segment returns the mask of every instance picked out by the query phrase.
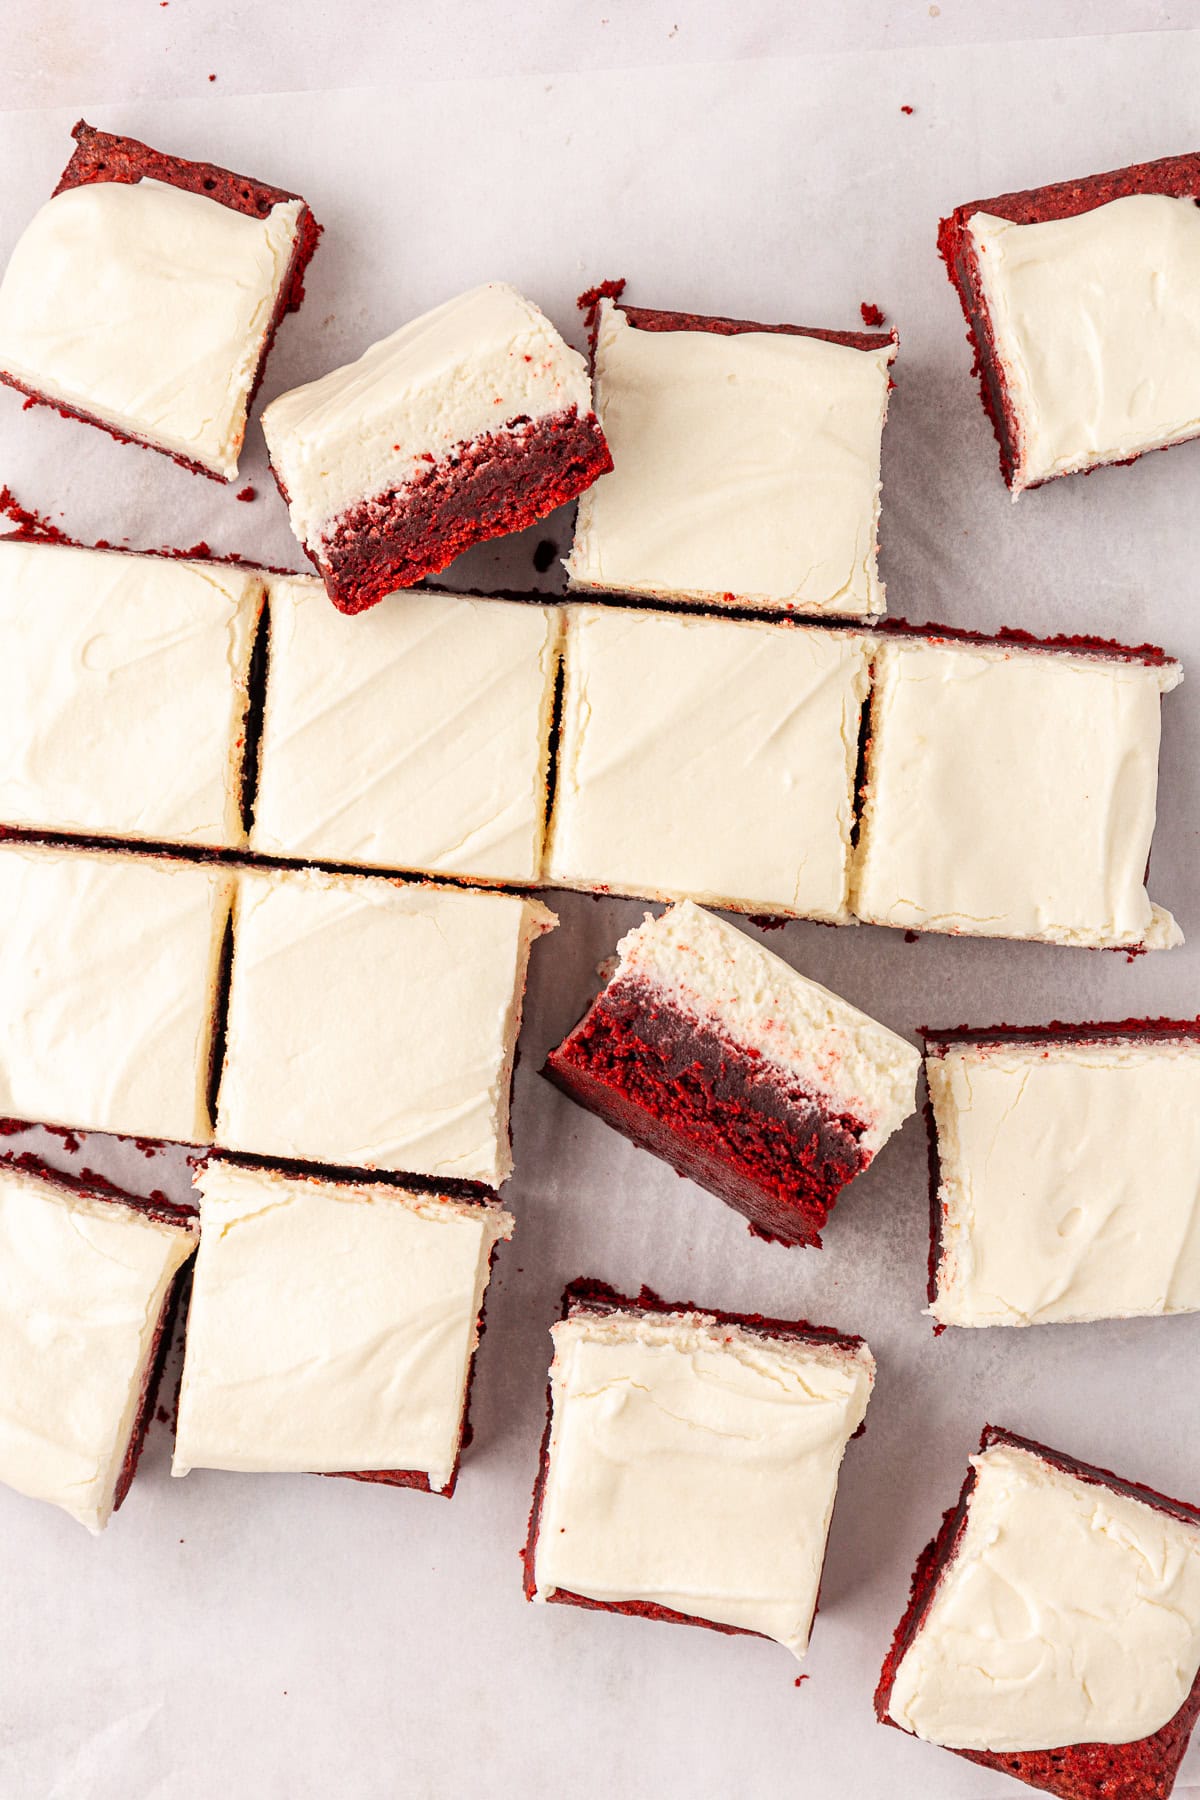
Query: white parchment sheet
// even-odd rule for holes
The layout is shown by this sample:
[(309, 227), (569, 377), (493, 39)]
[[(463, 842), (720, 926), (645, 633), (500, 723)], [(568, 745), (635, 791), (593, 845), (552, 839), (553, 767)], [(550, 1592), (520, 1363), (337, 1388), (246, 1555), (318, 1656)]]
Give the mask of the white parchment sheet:
[[(1200, 1498), (1200, 1318), (934, 1336), (921, 1314), (927, 1249), (925, 1139), (915, 1118), (837, 1206), (822, 1254), (758, 1243), (739, 1218), (556, 1094), (537, 1070), (593, 992), (596, 966), (644, 909), (636, 903), (551, 896), (563, 927), (534, 951), (515, 1107), (514, 1241), (499, 1257), (473, 1404), (476, 1438), (454, 1500), (312, 1477), (169, 1476), (169, 1432), (157, 1425), (127, 1504), (98, 1542), (60, 1514), (0, 1489), (0, 1793), (4, 1800), (336, 1800), (464, 1795), (897, 1800), (982, 1800), (1022, 1791), (1009, 1780), (874, 1725), (871, 1693), (919, 1551), (955, 1494), (985, 1419), (1004, 1424), (1188, 1498)], [(1200, 34), (1164, 33), (415, 87), (87, 108), (91, 121), (303, 191), (326, 226), (302, 312), (283, 326), (262, 399), (324, 371), (431, 304), (488, 277), (514, 280), (578, 339), (574, 295), (603, 276), (628, 276), (631, 302), (851, 329), (863, 300), (880, 305), (902, 334), (884, 461), (883, 561), (893, 613), (990, 628), (1006, 624), (1158, 640), (1183, 657), (1191, 679), (1165, 702), (1161, 805), (1151, 887), (1194, 940), (1186, 949), (1132, 963), (1117, 955), (794, 924), (769, 937), (770, 948), (894, 1027), (1200, 1011), (1200, 841), (1192, 775), (1200, 753), (1200, 638), (1196, 571), (1200, 444), (1008, 501), (973, 381), (958, 304), (934, 251), (938, 216), (972, 198), (1199, 147)], [(880, 1364), (866, 1435), (848, 1450), (807, 1676), (772, 1644), (524, 1602), (519, 1561), (543, 1415), (549, 1327), (564, 1282), (583, 1273), (705, 1304), (809, 1318), (866, 1334)], [(143, 545), (196, 543), (299, 566), (253, 422), (243, 479), (259, 491), (254, 502), (0, 393), (0, 477), (79, 536)], [(4, 255), (67, 161), (72, 112), (0, 120), (0, 254)], [(560, 517), (456, 569), (459, 583), (531, 585), (533, 548), (547, 535), (565, 549), (570, 520)], [(92, 1141), (81, 1160), (142, 1184), (184, 1179)], [(1200, 1752), (1193, 1751), (1178, 1791), (1200, 1794)]]

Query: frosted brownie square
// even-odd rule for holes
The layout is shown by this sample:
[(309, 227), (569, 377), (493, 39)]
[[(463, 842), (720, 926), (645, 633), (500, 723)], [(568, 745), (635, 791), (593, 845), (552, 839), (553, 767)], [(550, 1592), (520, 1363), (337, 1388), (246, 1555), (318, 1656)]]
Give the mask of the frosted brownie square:
[(593, 406), (587, 366), (538, 309), (508, 284), (493, 281), (452, 299), (370, 347), (357, 361), (274, 400), (262, 414), (273, 470), (289, 507), (293, 529), (340, 610), (356, 613), (444, 567), (470, 545), (525, 527), (577, 494), (612, 464)]
[(450, 874), (497, 882), (535, 883), (540, 875), (561, 618), (557, 608), (417, 591), (352, 622), (332, 607), (316, 579), (273, 577), (270, 583), (270, 649), (251, 847), (269, 854), (335, 863)]
[(217, 865), (115, 852), (8, 842), (0, 847), (0, 1116), (158, 1140), (205, 1143), (212, 1137), (208, 1103), (219, 968), (231, 900), (232, 875)]
[(344, 1473), (450, 1495), (455, 1485), (466, 1418), (469, 1385), (493, 1251), (512, 1231), (513, 1219), (494, 1202), (409, 1190), (376, 1180), (336, 1183), (267, 1167), (248, 1168), (213, 1158), (199, 1172), (201, 1238), (191, 1297), (173, 1472), (181, 1476), (198, 1467), (244, 1471)]
[(122, 1502), (133, 1478), (157, 1383), (160, 1357), (176, 1276), (196, 1248), (196, 1225), (181, 1212), (24, 1165), (0, 1159), (0, 1359), (6, 1376), (0, 1390), (0, 1480), (27, 1496), (56, 1504), (95, 1533)]
[(1109, 1800), (1117, 1795), (1167, 1800), (1200, 1707), (1200, 1511), (998, 1428), (987, 1427), (959, 1499), (917, 1564), (911, 1598), (886, 1661), (875, 1698), (879, 1720), (1066, 1800)]
[(234, 848), (243, 844), (243, 764), (249, 669), (265, 589), (261, 572), (229, 565), (0, 539), (0, 824), (55, 832)]
[(897, 338), (891, 335), (834, 332), (621, 306), (605, 294), (595, 302), (593, 368), (596, 407), (613, 455), (614, 467), (581, 497), (568, 571), (572, 588), (646, 594), (671, 599), (846, 616), (883, 613), (886, 601), (877, 568), (881, 444)]
[(757, 1234), (790, 1244), (820, 1245), (820, 1232), (843, 1185), (863, 1170), (914, 1108), (919, 1055), (912, 1045), (804, 976), (743, 932), (686, 901), (637, 927), (619, 943), (616, 969), (579, 1024), (548, 1058), (545, 1072), (572, 1098), (744, 1214)]
[(798, 1323), (664, 1305), (644, 1289), (637, 1302), (583, 1281), (566, 1290), (563, 1319), (554, 1326), (548, 1421), (524, 1559), (526, 1597), (773, 1638), (801, 1659), (808, 1648), (843, 1452), (863, 1422), (874, 1378), (875, 1364), (863, 1339)]
[(221, 1148), (270, 1158), (498, 1184), (510, 1174), (509, 1097), (529, 952), (534, 939), (557, 921), (539, 902), (516, 895), (444, 888), (377, 877), (244, 869), (238, 873), (224, 1067), (219, 1089), (216, 1140)]
[(1014, 633), (990, 638), (932, 628), (925, 632), (884, 632), (875, 649), (864, 803), (853, 876), (852, 909), (862, 921), (904, 928), (1106, 947), (1160, 948), (1183, 939), (1171, 916), (1148, 900), (1144, 883), (1155, 819), (1161, 697), (1183, 679), (1179, 663), (1148, 647), (1144, 651), (1071, 640), (1042, 644)]
[(1200, 1025), (1148, 1019), (1140, 1022), (928, 1034), (925, 1068), (934, 1122), (930, 1310), (940, 1325), (1022, 1325), (1200, 1311)]
[(939, 226), (939, 248), (962, 303), (985, 404), (999, 440), (1001, 469), (1014, 495), (1056, 477), (1114, 462), (1125, 462), (1200, 434), (1200, 156), (1189, 154), (960, 206)]
[(554, 885), (666, 900), (686, 898), (734, 910), (842, 921), (848, 916), (848, 878), (861, 712), (868, 685), (868, 648), (862, 636), (812, 627), (581, 604), (567, 609), (565, 675), (555, 793), (544, 878)]
[(303, 299), (303, 275), (321, 232), (302, 198), (210, 164), (187, 161), (78, 123), (74, 129), (76, 148), (53, 196), (24, 229), (0, 285), (0, 380), (64, 413), (160, 451), (199, 472), (224, 481), (235, 478), (249, 412), (279, 321)]

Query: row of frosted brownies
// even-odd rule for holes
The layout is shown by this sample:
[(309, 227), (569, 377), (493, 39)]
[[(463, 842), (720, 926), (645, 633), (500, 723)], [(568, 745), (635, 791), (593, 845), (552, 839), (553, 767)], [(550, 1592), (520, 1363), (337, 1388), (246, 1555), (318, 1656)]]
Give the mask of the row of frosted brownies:
[(0, 825), (28, 831), (243, 851), (283, 860), (414, 872), (491, 884), (572, 887), (668, 900), (685, 897), (745, 912), (1078, 944), (1154, 948), (1182, 941), (1172, 917), (1148, 901), (1144, 882), (1155, 818), (1161, 697), (1182, 679), (1179, 664), (1155, 649), (886, 625), (874, 632), (612, 605), (564, 607), (414, 589), (351, 623), (327, 604), (318, 581), (232, 565), (14, 539), (0, 540)]

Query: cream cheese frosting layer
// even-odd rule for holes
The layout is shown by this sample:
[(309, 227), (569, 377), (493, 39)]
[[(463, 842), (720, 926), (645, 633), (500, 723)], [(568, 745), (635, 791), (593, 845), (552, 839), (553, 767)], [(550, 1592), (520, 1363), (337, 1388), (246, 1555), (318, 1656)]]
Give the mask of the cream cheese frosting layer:
[(335, 610), (318, 580), (272, 578), (270, 585), (270, 652), (252, 847), (262, 852), (340, 863), (451, 873), (496, 881), (533, 883), (540, 872), (561, 615), (554, 607), (413, 591), (352, 619)]
[(507, 283), (489, 282), (446, 302), (368, 348), (357, 361), (275, 399), (261, 417), (273, 467), (287, 494), (293, 528), (303, 543), (314, 548), (334, 521), (356, 503), (410, 482), (472, 440), (502, 431), (516, 419), (528, 420), (575, 410), (585, 419), (592, 412), (591, 385), (583, 358), (568, 346), (541, 311)]
[(1173, 919), (1148, 900), (1144, 880), (1155, 820), (1161, 696), (1183, 679), (1179, 664), (1150, 665), (1130, 660), (930, 639), (882, 639), (876, 647), (865, 809), (857, 849), (852, 909), (864, 921), (911, 929), (1043, 940), (1063, 944), (1164, 947), (1183, 941)]
[(845, 917), (860, 716), (869, 681), (866, 640), (854, 633), (691, 615), (576, 604), (568, 609), (565, 639), (565, 682), (546, 878), (550, 883), (667, 900), (686, 898), (733, 909), (841, 920)]
[(1071, 218), (1020, 225), (979, 211), (967, 223), (995, 348), (1017, 424), (1015, 492), (1055, 476), (1138, 455), (1200, 434), (1200, 211), (1194, 198), (1143, 194), (1121, 197)]
[(399, 883), (381, 878), (248, 870), (239, 871), (224, 1071), (220, 1085), (216, 1140), (225, 1149), (344, 1167), (415, 1173), (499, 1184), (511, 1171), (508, 1114), (512, 1072), (530, 943), (557, 921), (541, 903), (515, 895)]
[(184, 1476), (193, 1467), (279, 1472), (408, 1471), (424, 1473), (439, 1492), (450, 1484), (459, 1452), (469, 1375), (493, 1246), (512, 1235), (513, 1218), (498, 1206), (410, 1192), (380, 1183), (338, 1184), (215, 1160), (199, 1171), (201, 1242), (190, 1308), (173, 1473)]
[(1001, 1444), (972, 1457), (975, 1478), (964, 1528), (914, 1640), (898, 1666), (889, 1703), (890, 1718), (918, 1736), (946, 1747), (1001, 1752), (1136, 1741), (1159, 1731), (1184, 1704), (1200, 1665), (1200, 1527), (1109, 1488), (1069, 1475), (1024, 1449)]
[(819, 984), (806, 978), (742, 931), (687, 901), (632, 930), (618, 945), (619, 964), (613, 979), (647, 986), (669, 1004), (736, 1043), (839, 1113), (848, 1113), (864, 1126), (861, 1147), (871, 1156), (915, 1109), (915, 1085), (921, 1057), (914, 1047)]
[(736, 334), (637, 329), (611, 300), (600, 302), (594, 376), (597, 411), (615, 466), (581, 496), (568, 570), (572, 586), (841, 615), (881, 614), (886, 608), (877, 569), (881, 444), (895, 343), (866, 351), (805, 335), (754, 331)]
[(173, 1278), (195, 1249), (195, 1228), (159, 1222), (130, 1206), (70, 1192), (31, 1172), (0, 1167), (0, 1367), (0, 1479), (27, 1496), (57, 1504), (95, 1533), (107, 1522), (138, 1415), (159, 1324)]
[(863, 1420), (875, 1374), (869, 1350), (765, 1336), (702, 1314), (593, 1313), (581, 1308), (553, 1327), (552, 1419), (535, 1565), (536, 1599), (549, 1600), (558, 1590), (607, 1603), (645, 1601), (684, 1615), (764, 1634), (802, 1658), (807, 1647), (844, 1448)]
[(0, 287), (0, 368), (25, 386), (230, 479), (236, 476), (249, 399), (279, 295), (293, 256), (303, 202), (278, 202), (265, 218), (252, 217), (195, 193), (150, 179), (133, 183), (92, 183), (64, 190), (41, 208), (18, 241)]
[(937, 1133), (942, 1239), (933, 1314), (941, 1323), (966, 1326), (1018, 1325), (1200, 1310), (1200, 1044), (1133, 1037), (1104, 1043), (1006, 1043), (952, 1046), (926, 1063)]
[(211, 1137), (208, 1096), (218, 969), (233, 880), (225, 868), (167, 858), (22, 844), (11, 840), (0, 849), (0, 1116), (153, 1139), (205, 1144)]
[(10, 540), (0, 542), (0, 822), (26, 828), (234, 848), (244, 843), (241, 790), (248, 670), (264, 588), (260, 572), (224, 565)]

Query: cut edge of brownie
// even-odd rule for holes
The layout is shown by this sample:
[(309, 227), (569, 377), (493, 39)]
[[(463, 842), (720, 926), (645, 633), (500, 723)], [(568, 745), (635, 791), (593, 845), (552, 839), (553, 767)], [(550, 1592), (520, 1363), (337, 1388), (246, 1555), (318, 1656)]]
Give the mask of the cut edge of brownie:
[(890, 617), (866, 629), (865, 635), (876, 640), (921, 640), (933, 645), (945, 644), (973, 648), (1036, 652), (1066, 656), (1073, 655), (1093, 660), (1138, 663), (1157, 668), (1178, 669), (1180, 660), (1155, 644), (1127, 645), (1117, 640), (1082, 634), (1038, 635), (1022, 628), (1002, 627), (991, 633), (933, 622), (918, 623), (895, 617)]
[(899, 345), (899, 335), (896, 329), (885, 332), (839, 331), (788, 323), (767, 323), (720, 315), (700, 314), (678, 310), (632, 307), (622, 303), (625, 279), (604, 281), (585, 291), (577, 299), (577, 306), (583, 312), (594, 364), (596, 332), (598, 328), (600, 302), (607, 298), (620, 308), (631, 327), (648, 332), (694, 331), (713, 335), (772, 334), (808, 337), (862, 351), (873, 351)]

